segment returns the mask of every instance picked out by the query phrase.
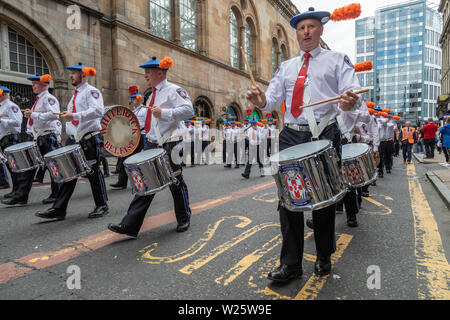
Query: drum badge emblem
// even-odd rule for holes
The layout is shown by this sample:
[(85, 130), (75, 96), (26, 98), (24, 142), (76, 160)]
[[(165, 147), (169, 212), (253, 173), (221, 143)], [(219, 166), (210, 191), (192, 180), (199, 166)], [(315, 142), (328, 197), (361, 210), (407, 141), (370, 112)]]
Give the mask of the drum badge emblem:
[(136, 190), (138, 193), (145, 192), (146, 190), (146, 185), (144, 181), (144, 178), (138, 170), (133, 170), (131, 171), (132, 175), (132, 179), (135, 186)]
[(360, 173), (359, 169), (355, 168), (351, 169), (347, 169), (347, 175), (353, 183), (358, 182), (360, 178)]
[(58, 168), (54, 163), (51, 162), (47, 163), (49, 164), (49, 168), (51, 171), (51, 175), (52, 173), (53, 178), (59, 178), (60, 176), (60, 174)]
[(14, 169), (16, 168), (16, 163), (15, 158), (8, 155), (8, 158), (11, 168)]
[(288, 193), (294, 204), (302, 206), (310, 202), (310, 197), (309, 193), (313, 190), (312, 189), (311, 185), (307, 177), (303, 173), (300, 167), (294, 168), (286, 168), (286, 171), (284, 171), (285, 188)]

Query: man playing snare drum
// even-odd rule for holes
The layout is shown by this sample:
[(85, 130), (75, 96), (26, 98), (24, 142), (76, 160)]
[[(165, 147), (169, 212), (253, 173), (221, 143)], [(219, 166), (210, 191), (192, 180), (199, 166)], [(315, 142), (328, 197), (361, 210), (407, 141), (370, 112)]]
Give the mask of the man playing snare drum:
[[(316, 12), (311, 8), (306, 12), (294, 16), (291, 21), (291, 25), (296, 31), (301, 51), (299, 56), (282, 63), (280, 67), (275, 73), (266, 92), (254, 86), (248, 91), (246, 96), (249, 101), (264, 111), (269, 111), (286, 101), (285, 126), (279, 137), (279, 147), (280, 151), (293, 146), (311, 141), (314, 132), (314, 138), (331, 140), (339, 156), (341, 155), (341, 134), (335, 119), (338, 114), (338, 108), (344, 111), (354, 111), (361, 107), (361, 99), (351, 91), (360, 89), (360, 85), (356, 76), (354, 68), (349, 59), (346, 55), (321, 48), (320, 39), (324, 29), (323, 25), (329, 20), (330, 12)], [(268, 278), (273, 281), (284, 282), (302, 275), (302, 265), (304, 238), (304, 218), (303, 213), (294, 213), (279, 205), (279, 210), (281, 229), (283, 239), (280, 258), (281, 265), (275, 270), (269, 273)], [(331, 273), (331, 254), (336, 251), (335, 234), (335, 218), (336, 204), (312, 212), (317, 257), (314, 270), (316, 275), (325, 275)], [(301, 110), (300, 106), (334, 97), (342, 95), (338, 104), (334, 102), (321, 104), (312, 108)], [(353, 127), (355, 121), (354, 116), (355, 112), (343, 112), (343, 120), (347, 127)], [(320, 132), (316, 127), (321, 121), (324, 129)], [(258, 94), (261, 98), (262, 102), (258, 101)]]
[[(169, 156), (171, 166), (175, 176), (176, 181), (170, 185), (170, 190), (173, 198), (175, 215), (178, 223), (176, 230), (178, 232), (184, 232), (189, 228), (190, 224), (191, 210), (189, 204), (189, 199), (187, 187), (182, 175), (181, 159), (176, 160), (172, 158), (172, 150), (182, 141), (179, 137), (171, 135), (178, 130), (182, 130), (182, 121), (193, 117), (194, 113), (192, 103), (189, 96), (185, 90), (167, 81), (166, 77), (168, 69), (173, 66), (173, 60), (170, 58), (165, 58), (161, 61), (154, 58), (141, 66), (145, 71), (145, 78), (149, 86), (153, 88), (153, 92), (147, 102), (147, 106), (151, 106), (148, 111), (145, 128), (147, 141), (145, 147), (146, 150), (164, 148)], [(121, 234), (125, 234), (136, 238), (142, 225), (146, 214), (154, 198), (155, 194), (142, 196), (136, 195), (130, 205), (127, 213), (120, 224), (111, 224), (108, 226), (109, 230)], [(176, 155), (180, 152), (174, 152)]]

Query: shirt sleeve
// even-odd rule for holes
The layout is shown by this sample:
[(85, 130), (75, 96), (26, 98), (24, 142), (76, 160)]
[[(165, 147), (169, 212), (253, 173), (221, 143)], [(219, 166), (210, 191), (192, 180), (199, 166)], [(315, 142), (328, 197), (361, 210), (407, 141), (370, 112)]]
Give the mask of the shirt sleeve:
[(190, 118), (194, 116), (194, 112), (193, 107), (191, 100), (189, 96), (185, 90), (181, 88), (178, 88), (173, 90), (170, 94), (168, 98), (169, 101), (173, 107), (171, 108), (163, 108), (162, 111), (161, 118), (166, 121), (173, 121), (177, 122), (185, 120)]
[(8, 127), (20, 127), (22, 122), (23, 116), (20, 110), (17, 106), (13, 104), (12, 106), (11, 104), (8, 110), (8, 116), (7, 118), (0, 118), (1, 119), (2, 119), (2, 122), (6, 123)]
[(44, 124), (48, 124), (53, 121), (58, 119), (58, 116), (52, 113), (58, 113), (60, 112), (60, 108), (59, 103), (55, 98), (49, 97), (43, 101), (42, 105), (43, 109), (47, 111), (46, 113), (32, 113), (31, 115), (31, 119), (36, 120), (38, 120), (44, 122)]
[(268, 88), (265, 93), (266, 99), (266, 105), (262, 108), (258, 108), (265, 111), (269, 111), (281, 105), (284, 100), (285, 102), (286, 96), (286, 91), (284, 85), (284, 70), (286, 65), (284, 62), (277, 70), (269, 84)]
[(73, 116), (74, 120), (83, 122), (97, 119), (102, 117), (104, 112), (104, 104), (102, 94), (96, 89), (89, 88), (85, 94), (83, 95), (83, 99), (85, 99), (84, 103), (88, 106), (87, 110), (82, 110), (84, 111), (74, 113)]

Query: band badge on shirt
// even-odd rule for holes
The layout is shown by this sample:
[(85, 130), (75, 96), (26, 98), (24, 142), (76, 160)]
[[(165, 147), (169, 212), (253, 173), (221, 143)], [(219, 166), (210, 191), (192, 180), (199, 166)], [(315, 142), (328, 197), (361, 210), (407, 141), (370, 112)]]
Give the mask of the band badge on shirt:
[(19, 111), (18, 107), (14, 106), (13, 105), (12, 109), (14, 113), (18, 113)]
[(345, 56), (344, 58), (344, 62), (351, 67), (354, 68), (354, 66), (350, 60), (348, 56)]
[(49, 98), (48, 101), (48, 103), (52, 106), (56, 104), (56, 100), (52, 98)]
[(180, 88), (179, 89), (178, 87), (177, 92), (182, 98), (186, 100), (190, 98), (189, 97), (187, 93), (184, 89)]
[(100, 96), (99, 92), (94, 90), (93, 91), (92, 89), (91, 94), (95, 99), (98, 99)]

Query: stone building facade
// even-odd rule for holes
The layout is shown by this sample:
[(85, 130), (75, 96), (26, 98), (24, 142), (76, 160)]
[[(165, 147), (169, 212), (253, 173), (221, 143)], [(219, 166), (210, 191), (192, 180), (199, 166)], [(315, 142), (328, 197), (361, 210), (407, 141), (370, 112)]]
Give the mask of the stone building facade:
[[(14, 90), (23, 91), (22, 98), (23, 106), (31, 104), (28, 76), (35, 73), (49, 71), (53, 78), (51, 89), (64, 110), (74, 90), (69, 81), (66, 66), (82, 62), (97, 69), (97, 76), (90, 79), (90, 83), (100, 89), (104, 97), (105, 105), (128, 105), (129, 86), (138, 85), (142, 94), (147, 90), (143, 76), (144, 71), (138, 67), (153, 56), (160, 58), (167, 56), (174, 58), (175, 64), (168, 74), (168, 80), (186, 88), (194, 104), (197, 118), (213, 118), (212, 125), (219, 118), (242, 120), (250, 109), (260, 118), (267, 116), (245, 101), (245, 93), (251, 84), (241, 51), (242, 46), (259, 87), (266, 88), (274, 72), (281, 62), (297, 55), (299, 50), (295, 32), (289, 25), (289, 19), (299, 11), (289, 0), (79, 0), (0, 0), (0, 83), (12, 86)], [(272, 113), (282, 125), (282, 106)]]
[(441, 0), (439, 8), (439, 12), (443, 14), (443, 27), (442, 34), (440, 40), (440, 44), (442, 48), (442, 62), (441, 85), (441, 94), (438, 99), (438, 108), (437, 113), (439, 118), (442, 118), (446, 114), (450, 114), (450, 0)]

